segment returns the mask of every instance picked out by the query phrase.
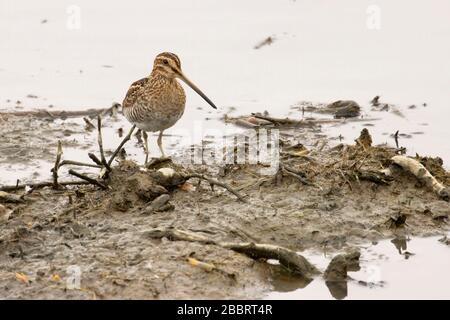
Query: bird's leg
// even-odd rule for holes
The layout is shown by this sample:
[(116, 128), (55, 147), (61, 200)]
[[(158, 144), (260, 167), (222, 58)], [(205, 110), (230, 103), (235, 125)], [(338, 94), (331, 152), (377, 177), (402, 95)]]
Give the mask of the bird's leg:
[(162, 140), (163, 130), (161, 130), (158, 137), (157, 142), (158, 145), (161, 152), (163, 158), (165, 158), (165, 154), (162, 146)]
[(144, 140), (144, 149), (146, 157), (145, 158), (145, 164), (147, 164), (148, 160), (149, 153), (148, 146), (148, 136), (146, 132), (147, 131), (142, 131)]

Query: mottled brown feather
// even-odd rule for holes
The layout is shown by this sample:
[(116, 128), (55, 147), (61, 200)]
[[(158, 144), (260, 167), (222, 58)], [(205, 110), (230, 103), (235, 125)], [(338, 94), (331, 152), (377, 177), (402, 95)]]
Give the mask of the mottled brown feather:
[(147, 77), (136, 81), (132, 83), (130, 87), (127, 92), (122, 104), (123, 108), (128, 108), (132, 107), (137, 99), (140, 95), (142, 88), (145, 86), (149, 79)]

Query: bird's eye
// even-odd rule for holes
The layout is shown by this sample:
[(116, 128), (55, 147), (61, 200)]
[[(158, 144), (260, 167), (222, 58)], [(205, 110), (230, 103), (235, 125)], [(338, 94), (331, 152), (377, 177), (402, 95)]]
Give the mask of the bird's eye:
[(163, 62), (163, 63), (167, 65), (168, 64), (168, 60), (164, 59)]

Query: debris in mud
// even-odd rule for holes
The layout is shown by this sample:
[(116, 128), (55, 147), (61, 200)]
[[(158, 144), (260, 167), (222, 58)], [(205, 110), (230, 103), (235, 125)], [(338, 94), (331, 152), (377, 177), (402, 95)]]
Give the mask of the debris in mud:
[(11, 210), (8, 209), (4, 206), (0, 204), (0, 226), (2, 222), (7, 222), (11, 214)]
[(342, 255), (338, 255), (334, 257), (333, 258), (329, 264), (323, 276), (327, 281), (343, 281), (347, 280), (347, 262), (346, 258)]
[(313, 128), (328, 124), (337, 124), (344, 123), (344, 121), (348, 121), (357, 122), (363, 121), (367, 122), (376, 120), (378, 119), (360, 119), (355, 117), (349, 118), (339, 117), (343, 119), (317, 119), (311, 118), (296, 120), (298, 119), (286, 118), (280, 118), (272, 117), (266, 114), (253, 113), (249, 116), (231, 117), (225, 116), (223, 120), (227, 123), (232, 123), (238, 126), (249, 128), (254, 128), (265, 127), (270, 128), (272, 127), (289, 129), (296, 128)]
[(393, 229), (403, 227), (406, 223), (407, 215), (402, 213), (399, 211), (394, 213), (390, 216), (390, 217), (387, 222), (389, 228)]
[(335, 118), (347, 118), (358, 117), (360, 114), (361, 106), (360, 108), (359, 104), (352, 100), (339, 100), (327, 105), (326, 109), (322, 110), (324, 113), (327, 109), (332, 114), (333, 114)]
[(371, 100), (371, 104), (376, 107), (379, 106), (379, 102), (380, 96), (376, 95), (378, 96), (376, 96)]
[(30, 281), (28, 276), (23, 273), (15, 273), (15, 276), (17, 280), (28, 285), (29, 283), (30, 285)]
[(450, 247), (450, 238), (449, 238), (446, 236), (442, 237), (444, 238), (439, 239), (439, 241), (446, 245), (449, 245)]
[(187, 262), (193, 266), (198, 267), (205, 270), (205, 271), (210, 272), (216, 269), (216, 267), (212, 264), (203, 262), (191, 257), (188, 257)]
[(421, 163), (414, 159), (404, 156), (395, 156), (391, 158), (393, 162), (415, 176), (427, 186), (433, 190), (440, 198), (446, 201), (449, 201), (449, 193), (448, 189), (433, 176)]
[[(52, 155), (46, 160), (57, 170), (57, 190), (53, 180), (39, 183), (23, 183), (0, 187), (5, 192), (19, 199), (25, 194), (23, 203), (0, 201), (0, 268), (11, 272), (4, 285), (14, 289), (8, 291), (0, 285), (0, 291), (7, 297), (39, 297), (43, 292), (49, 297), (60, 297), (90, 299), (93, 291), (100, 298), (173, 298), (202, 297), (227, 298), (260, 297), (270, 286), (266, 276), (270, 267), (261, 261), (276, 259), (290, 274), (305, 275), (311, 278), (318, 274), (317, 269), (297, 253), (304, 249), (327, 246), (328, 251), (340, 250), (351, 245), (392, 237), (403, 230), (395, 230), (402, 224), (402, 217), (392, 215), (389, 208), (398, 203), (402, 213), (408, 217), (407, 231), (417, 235), (441, 232), (448, 227), (443, 221), (450, 204), (439, 199), (432, 188), (394, 162), (399, 148), (376, 145), (367, 130), (353, 145), (337, 144), (325, 138), (320, 131), (320, 124), (359, 120), (275, 118), (263, 113), (239, 118), (261, 127), (280, 129), (280, 158), (273, 175), (261, 175), (262, 164), (234, 163), (225, 165), (219, 172), (215, 165), (180, 164), (174, 159), (162, 158), (154, 159), (144, 166), (120, 156), (129, 137), (136, 141), (133, 131), (127, 134), (116, 149), (102, 151), (98, 140), (98, 151), (90, 153), (87, 164), (63, 158), (64, 154), (56, 162), (58, 137), (50, 137)], [(89, 285), (90, 291), (63, 290), (63, 281), (50, 281), (51, 275), (59, 274), (64, 281), (67, 267), (77, 264), (83, 271), (82, 289)], [(413, 160), (420, 164), (444, 186), (448, 188), (450, 176), (439, 159), (418, 157)], [(339, 268), (345, 266), (347, 272), (356, 269), (359, 251), (347, 252), (344, 264), (337, 264), (328, 270), (326, 279), (339, 279)], [(86, 180), (63, 181), (65, 167), (103, 184), (105, 189)], [(335, 298), (346, 295), (346, 281), (325, 280)], [(13, 275), (20, 271), (32, 280), (28, 286), (19, 284)], [(85, 135), (84, 122), (80, 117), (80, 131)], [(38, 272), (47, 276), (37, 282)], [(426, 207), (430, 208), (430, 213), (423, 214)], [(205, 273), (210, 265), (216, 267)], [(36, 118), (37, 124), (45, 120)]]
[(147, 214), (151, 214), (155, 212), (161, 212), (175, 209), (173, 205), (169, 203), (170, 197), (168, 194), (162, 194), (156, 198), (144, 209), (144, 213)]
[(373, 98), (371, 102), (373, 112), (374, 111), (383, 111), (390, 112), (398, 116), (403, 118), (405, 117), (403, 113), (398, 106), (392, 104), (384, 103), (380, 103), (379, 100), (380, 98), (381, 97), (377, 96)]
[(270, 45), (274, 42), (275, 38), (271, 36), (268, 37), (254, 46), (254, 49), (258, 50), (259, 49), (263, 47), (264, 46)]
[(371, 147), (372, 143), (372, 138), (368, 130), (369, 129), (364, 128), (361, 132), (359, 138), (358, 137), (355, 141), (357, 144), (358, 145), (362, 146), (365, 150), (370, 147)]
[(347, 252), (343, 254), (339, 254), (334, 257), (329, 264), (323, 275), (324, 279), (328, 281), (347, 281), (347, 271), (358, 271), (360, 268), (359, 263), (360, 253), (359, 249), (355, 248), (350, 248)]
[(7, 203), (25, 203), (23, 196), (15, 195), (17, 194), (8, 193), (4, 191), (0, 191), (0, 202)]
[(333, 115), (335, 119), (340, 119), (355, 118), (359, 116), (361, 112), (361, 108), (358, 103), (352, 100), (338, 100), (331, 103), (317, 103), (313, 104), (309, 102), (303, 101), (292, 107), (294, 109), (301, 110), (303, 115), (305, 111), (317, 113), (322, 114), (328, 114)]
[(267, 244), (245, 243), (237, 243), (219, 242), (197, 234), (186, 231), (174, 229), (167, 229), (157, 228), (148, 230), (143, 233), (144, 236), (150, 238), (167, 238), (173, 241), (180, 241), (199, 242), (205, 244), (212, 244), (241, 253), (243, 253), (254, 259), (274, 259), (279, 260), (280, 264), (292, 273), (308, 278), (320, 272), (302, 256), (286, 248)]

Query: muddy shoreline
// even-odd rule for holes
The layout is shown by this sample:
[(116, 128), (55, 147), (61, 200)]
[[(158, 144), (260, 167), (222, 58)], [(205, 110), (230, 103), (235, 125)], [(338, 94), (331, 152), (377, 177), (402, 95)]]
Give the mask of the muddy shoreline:
[[(280, 133), (280, 167), (274, 175), (261, 175), (262, 166), (257, 164), (199, 165), (177, 163), (176, 158), (146, 168), (127, 158), (126, 153), (114, 163), (106, 181), (107, 191), (91, 185), (61, 187), (54, 191), (53, 187), (8, 191), (18, 201), (1, 200), (4, 212), (0, 222), (0, 296), (4, 298), (111, 299), (189, 299), (262, 298), (273, 289), (271, 280), (275, 274), (286, 271), (283, 266), (267, 264), (265, 259), (259, 259), (210, 243), (182, 241), (168, 237), (148, 238), (148, 231), (157, 228), (182, 230), (223, 243), (256, 243), (280, 246), (296, 252), (311, 249), (335, 252), (367, 243), (404, 236), (425, 236), (445, 234), (448, 230), (449, 203), (441, 198), (424, 182), (396, 165), (391, 159), (404, 151), (367, 140), (363, 133), (353, 145), (341, 144), (324, 136), (317, 125), (286, 126), (275, 124)], [(10, 116), (2, 119), (2, 166), (15, 161), (23, 161), (25, 166), (37, 165), (28, 159), (35, 157), (52, 165), (56, 155), (57, 140), (62, 140), (63, 149), (74, 147), (85, 153), (96, 150), (96, 131), (87, 132), (82, 120), (77, 123), (57, 121), (53, 119)], [(415, 157), (447, 189), (450, 185), (450, 173), (445, 170), (440, 158)], [(193, 172), (226, 184), (246, 200), (242, 201), (227, 189), (197, 177), (176, 180), (173, 175), (163, 181), (157, 177), (162, 167), (187, 176)], [(73, 270), (79, 270), (80, 287), (68, 288), (68, 281), (74, 277)], [(99, 170), (90, 168), (80, 172), (96, 177)], [(69, 166), (61, 170), (61, 179), (67, 180)], [(125, 147), (140, 144), (134, 135)], [(391, 177), (384, 176), (379, 172), (392, 167)], [(50, 171), (47, 177), (36, 176), (36, 181), (51, 180)], [(255, 117), (243, 118), (255, 125)], [(72, 138), (78, 134), (87, 137), (83, 140)], [(105, 152), (109, 157), (114, 149), (108, 147)]]

